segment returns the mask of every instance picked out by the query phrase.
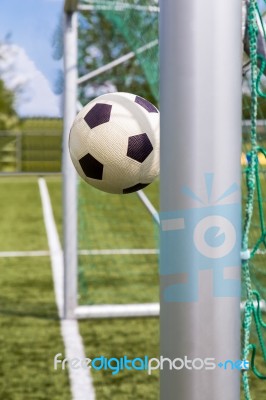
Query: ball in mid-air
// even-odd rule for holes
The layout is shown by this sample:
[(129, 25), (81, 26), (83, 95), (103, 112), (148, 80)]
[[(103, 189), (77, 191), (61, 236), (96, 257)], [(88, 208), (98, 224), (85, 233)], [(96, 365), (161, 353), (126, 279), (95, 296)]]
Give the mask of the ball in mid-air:
[(152, 182), (159, 175), (159, 111), (155, 106), (143, 98), (129, 93), (117, 92), (100, 96), (89, 103), (80, 111), (74, 121), (69, 138), (69, 148), (72, 161), (78, 173), (86, 182), (103, 191), (111, 193), (126, 194), (140, 190)]

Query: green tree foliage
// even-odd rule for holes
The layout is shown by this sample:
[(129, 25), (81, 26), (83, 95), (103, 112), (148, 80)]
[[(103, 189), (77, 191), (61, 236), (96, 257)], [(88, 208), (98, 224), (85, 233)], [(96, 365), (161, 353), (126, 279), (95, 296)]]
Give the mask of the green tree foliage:
[(16, 129), (16, 131), (19, 126), (19, 119), (15, 109), (15, 102), (17, 95), (21, 93), (22, 89), (21, 85), (17, 83), (12, 89), (7, 86), (5, 82), (6, 82), (7, 74), (8, 72), (9, 79), (13, 77), (13, 66), (16, 59), (14, 49), (10, 43), (10, 37), (8, 34), (3, 42), (0, 39), (0, 131), (8, 131)]
[[(158, 14), (130, 10), (132, 11), (118, 12), (112, 11), (84, 13), (80, 18), (79, 29), (79, 72), (81, 76), (113, 61), (133, 51), (134, 52), (141, 47), (158, 38)], [(128, 91), (142, 96), (157, 104), (158, 96), (158, 46), (155, 47), (140, 54), (94, 78), (81, 86), (80, 91), (81, 102), (85, 103), (92, 98), (113, 88), (119, 91)]]
[(3, 131), (10, 130), (18, 127), (19, 121), (17, 114), (14, 107), (15, 95), (11, 90), (7, 89), (7, 88), (4, 83), (0, 78), (0, 130)]
[[(158, 13), (135, 10), (115, 11), (111, 9), (103, 11), (94, 11), (79, 13), (78, 71), (79, 76), (83, 76), (129, 53), (137, 50), (158, 38)], [(85, 104), (97, 96), (110, 91), (125, 91), (135, 93), (150, 100), (153, 104), (158, 104), (158, 44), (117, 66), (99, 75), (80, 85), (79, 90), (80, 103)], [(60, 21), (54, 33), (52, 41), (54, 59), (59, 60), (63, 55), (63, 36), (62, 21)], [(59, 70), (54, 89), (57, 93), (63, 93), (63, 72)]]

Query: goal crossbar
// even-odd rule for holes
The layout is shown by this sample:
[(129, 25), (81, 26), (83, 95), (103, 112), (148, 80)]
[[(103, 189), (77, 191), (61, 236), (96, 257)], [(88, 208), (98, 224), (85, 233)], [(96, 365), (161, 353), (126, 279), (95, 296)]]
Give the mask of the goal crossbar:
[[(114, 304), (92, 305), (81, 305), (76, 308), (74, 314), (75, 318), (80, 319), (93, 319), (122, 318), (145, 317), (158, 317), (160, 314), (160, 307), (159, 303), (139, 303), (137, 304)], [(266, 311), (266, 303), (263, 299), (259, 303), (260, 309), (264, 314)], [(240, 304), (240, 308), (241, 312), (244, 312), (245, 304), (244, 300)], [(254, 307), (257, 307), (257, 302), (253, 302)]]

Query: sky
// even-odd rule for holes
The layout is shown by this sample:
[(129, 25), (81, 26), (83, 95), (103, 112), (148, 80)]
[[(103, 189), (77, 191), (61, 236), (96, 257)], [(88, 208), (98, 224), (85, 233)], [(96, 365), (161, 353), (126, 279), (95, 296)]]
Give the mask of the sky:
[[(9, 60), (14, 67), (12, 73), (6, 73), (4, 76), (7, 86), (11, 88), (15, 86), (18, 81), (24, 83), (24, 94), (16, 105), (19, 115), (23, 117), (28, 116), (45, 116), (56, 117), (60, 116), (61, 110), (61, 101), (60, 97), (54, 93), (54, 89), (57, 69), (62, 67), (62, 62), (55, 61), (52, 57), (52, 38), (57, 25), (62, 17), (63, 4), (64, 0), (0, 0), (1, 5), (0, 22), (0, 41), (1, 43), (8, 34), (10, 46), (7, 50), (10, 54)], [(266, 11), (266, 5), (265, 0), (258, 0), (262, 11)], [(2, 60), (0, 58), (0, 69)]]
[(9, 61), (13, 66), (13, 70), (8, 72), (4, 75), (4, 79), (9, 87), (15, 86), (18, 81), (24, 83), (24, 94), (17, 105), (17, 110), (21, 117), (30, 116), (45, 116), (56, 117), (60, 115), (60, 97), (53, 92), (57, 71), (62, 66), (62, 62), (54, 61), (52, 55), (52, 38), (55, 30), (62, 16), (63, 0), (1, 0), (0, 27), (0, 42), (3, 42), (6, 36), (9, 35), (9, 44), (6, 50), (9, 54)]
[(258, 2), (261, 12), (265, 12), (266, 10), (266, 4), (265, 0), (258, 0)]

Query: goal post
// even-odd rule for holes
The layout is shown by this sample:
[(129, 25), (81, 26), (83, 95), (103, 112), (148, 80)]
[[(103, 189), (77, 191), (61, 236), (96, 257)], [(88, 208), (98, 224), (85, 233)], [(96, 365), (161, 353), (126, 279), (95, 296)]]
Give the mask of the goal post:
[[(78, 35), (77, 22), (77, 13), (80, 8), (78, 0), (65, 0), (64, 7), (64, 70), (65, 74), (64, 103), (63, 160), (63, 246), (64, 268), (64, 318), (69, 319), (129, 317), (136, 317), (159, 316), (159, 303), (119, 304), (85, 305), (78, 305), (78, 233), (77, 222), (78, 218), (77, 213), (77, 176), (69, 155), (68, 144), (69, 133), (73, 122), (76, 116), (78, 104), (77, 93), (78, 84), (82, 82), (84, 78), (89, 80), (92, 76), (78, 77), (77, 58)], [(149, 43), (139, 48), (134, 52), (129, 53), (122, 59), (117, 60), (99, 71), (92, 71), (93, 76), (115, 66), (128, 59), (136, 56), (136, 54), (141, 53), (156, 45), (157, 39), (153, 42)]]
[(68, 139), (70, 130), (73, 122), (76, 116), (77, 106), (77, 13), (71, 9), (75, 6), (74, 1), (66, 1), (65, 5), (64, 22), (64, 70), (65, 74), (64, 91), (64, 111), (63, 140), (63, 228), (64, 282), (64, 318), (75, 318), (75, 310), (77, 306), (77, 211), (77, 177), (75, 169), (70, 158), (68, 147)]
[(191, 0), (165, 0), (161, 2), (160, 17), (160, 96), (161, 130), (160, 219), (161, 223), (160, 258), (160, 353), (163, 358), (176, 359), (175, 367), (170, 371), (166, 361), (160, 375), (161, 399), (172, 400), (176, 399), (235, 400), (240, 398), (240, 369), (225, 370), (224, 363), (228, 360), (236, 361), (240, 359), (240, 303), (241, 199), (240, 186), (241, 172), (240, 168), (241, 140), (241, 79), (242, 57), (241, 32), (241, 2), (237, 0)]

